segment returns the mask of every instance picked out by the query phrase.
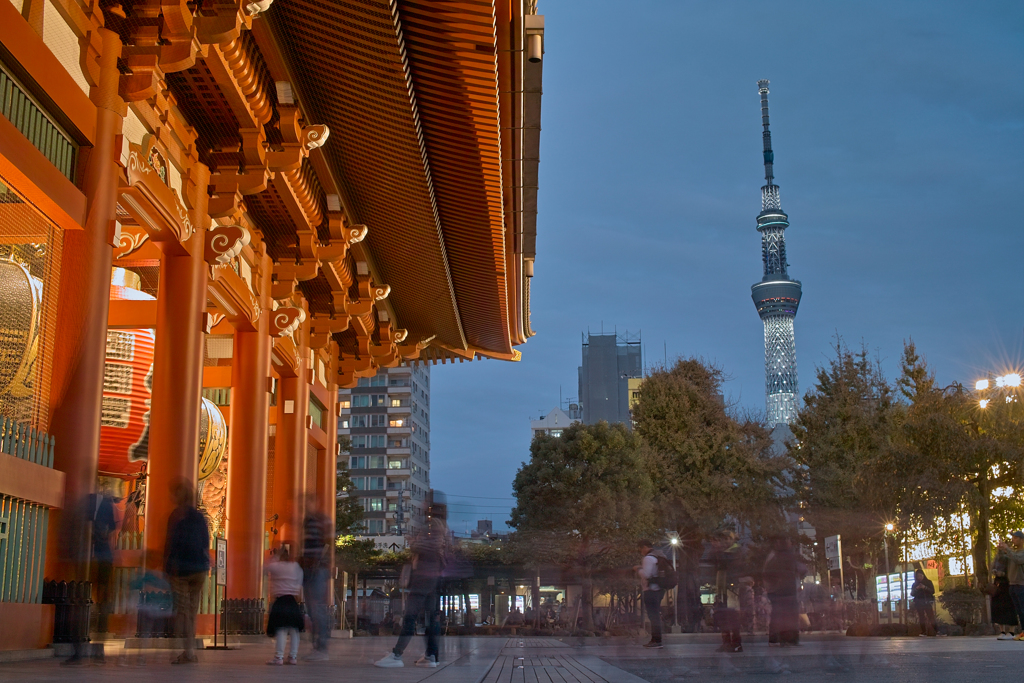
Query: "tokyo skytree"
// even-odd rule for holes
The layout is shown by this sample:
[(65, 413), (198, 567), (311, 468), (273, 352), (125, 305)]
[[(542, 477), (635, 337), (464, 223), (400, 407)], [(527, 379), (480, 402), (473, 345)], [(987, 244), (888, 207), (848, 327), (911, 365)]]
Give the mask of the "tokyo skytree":
[(763, 127), (763, 153), (766, 183), (762, 188), (762, 210), (757, 217), (757, 229), (761, 236), (763, 267), (763, 279), (751, 287), (753, 300), (764, 326), (766, 394), (766, 406), (769, 425), (790, 424), (795, 420), (797, 412), (797, 372), (794, 323), (802, 292), (801, 283), (788, 277), (784, 232), (789, 225), (787, 214), (781, 208), (779, 187), (774, 184), (773, 163), (768, 104), (769, 80), (759, 80), (758, 85), (760, 95)]

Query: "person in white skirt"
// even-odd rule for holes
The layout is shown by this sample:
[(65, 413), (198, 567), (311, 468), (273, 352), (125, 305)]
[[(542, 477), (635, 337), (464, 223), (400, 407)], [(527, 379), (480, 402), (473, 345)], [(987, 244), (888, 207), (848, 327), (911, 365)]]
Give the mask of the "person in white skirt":
[[(304, 616), (298, 601), (303, 586), (303, 571), (297, 562), (291, 560), (288, 547), (283, 545), (276, 552), (272, 551), (271, 556), (265, 567), (265, 572), (270, 580), (269, 593), (273, 601), (267, 625), (267, 635), (276, 639), (276, 650), (273, 658), (266, 663), (271, 665), (296, 664), (299, 645), (299, 634), (304, 628)], [(290, 644), (290, 651), (286, 660), (284, 654), (286, 644)], [(291, 642), (286, 642), (290, 636)]]

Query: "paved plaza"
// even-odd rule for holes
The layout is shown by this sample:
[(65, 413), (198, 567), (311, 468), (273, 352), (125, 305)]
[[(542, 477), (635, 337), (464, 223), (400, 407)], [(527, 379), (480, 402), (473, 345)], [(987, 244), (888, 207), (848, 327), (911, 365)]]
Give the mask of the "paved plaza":
[(243, 645), (231, 651), (202, 651), (199, 665), (172, 667), (168, 651), (149, 650), (126, 658), (119, 645), (107, 644), (107, 663), (70, 668), (60, 666), (56, 659), (0, 664), (0, 680), (44, 682), (155, 681), (226, 683), (230, 681), (340, 681), (414, 683), (613, 683), (757, 680), (766, 676), (793, 681), (843, 681), (957, 683), (972, 681), (1024, 681), (1024, 643), (999, 641), (989, 638), (814, 639), (794, 648), (769, 648), (762, 637), (744, 644), (743, 654), (717, 654), (712, 638), (668, 637), (663, 650), (645, 650), (634, 640), (621, 638), (557, 639), (553, 638), (449, 637), (442, 641), (442, 666), (432, 670), (413, 667), (423, 643), (418, 638), (406, 652), (404, 669), (377, 669), (371, 664), (391, 648), (395, 639), (373, 637), (332, 641), (330, 662), (302, 662), (296, 667), (268, 667), (264, 663), (270, 654), (271, 643)]

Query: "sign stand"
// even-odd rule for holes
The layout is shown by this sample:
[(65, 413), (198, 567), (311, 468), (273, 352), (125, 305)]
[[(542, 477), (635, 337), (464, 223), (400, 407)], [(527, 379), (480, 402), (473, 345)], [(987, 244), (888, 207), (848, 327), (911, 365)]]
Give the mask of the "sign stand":
[[(227, 543), (226, 538), (216, 536), (215, 543), (216, 552), (215, 581), (214, 589), (215, 597), (215, 609), (214, 613), (215, 621), (214, 645), (206, 649), (219, 650), (227, 650), (234, 649), (227, 646), (226, 625), (223, 612), (224, 608), (223, 601), (219, 601), (220, 587), (226, 587), (226, 559)], [(224, 627), (224, 645), (217, 645), (217, 632)], [(219, 627), (218, 625), (218, 616), (220, 612)]]

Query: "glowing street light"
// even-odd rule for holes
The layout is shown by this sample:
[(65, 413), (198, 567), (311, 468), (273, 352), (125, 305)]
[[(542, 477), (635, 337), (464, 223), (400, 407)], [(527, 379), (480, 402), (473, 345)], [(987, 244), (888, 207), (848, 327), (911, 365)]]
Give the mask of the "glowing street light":
[(1009, 374), (996, 378), (996, 385), (1004, 387), (1021, 387), (1021, 376), (1017, 373), (1009, 373)]
[(976, 382), (976, 390), (980, 391), (985, 390), (989, 388), (990, 383), (988, 379), (983, 379)]

